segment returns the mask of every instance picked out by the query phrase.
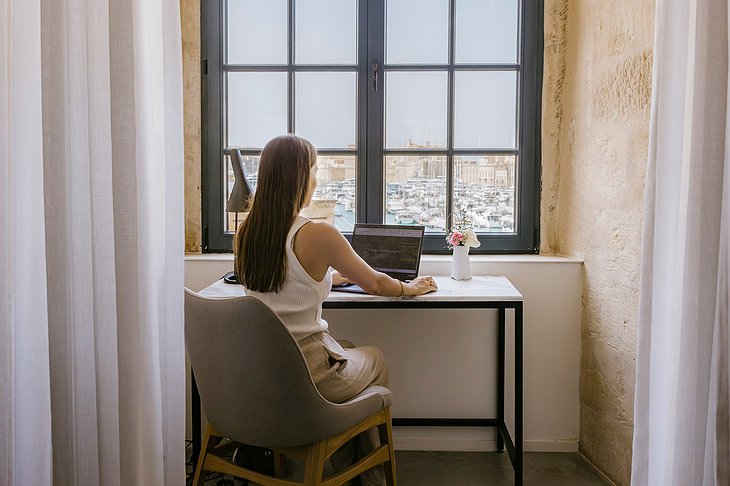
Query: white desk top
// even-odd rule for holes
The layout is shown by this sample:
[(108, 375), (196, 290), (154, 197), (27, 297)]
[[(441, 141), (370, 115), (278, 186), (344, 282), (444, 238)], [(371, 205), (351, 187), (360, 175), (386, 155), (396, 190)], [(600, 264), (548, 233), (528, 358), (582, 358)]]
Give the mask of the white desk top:
[[(474, 277), (465, 281), (458, 281), (442, 276), (433, 276), (439, 288), (438, 291), (415, 297), (382, 297), (363, 294), (331, 291), (326, 301), (331, 303), (392, 301), (407, 300), (415, 300), (427, 302), (447, 301), (451, 302), (486, 301), (523, 301), (523, 296), (505, 276)], [(220, 298), (227, 298), (245, 295), (243, 286), (227, 284), (221, 279), (201, 291), (200, 295), (207, 297)]]

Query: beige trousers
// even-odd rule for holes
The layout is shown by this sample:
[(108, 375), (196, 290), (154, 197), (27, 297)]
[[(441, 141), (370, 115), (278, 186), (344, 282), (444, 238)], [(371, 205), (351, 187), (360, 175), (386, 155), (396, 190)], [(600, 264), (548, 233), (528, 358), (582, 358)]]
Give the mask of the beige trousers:
[[(388, 386), (388, 367), (382, 352), (378, 348), (371, 346), (363, 346), (355, 347), (352, 343), (345, 341), (337, 341), (326, 332), (320, 332), (302, 339), (299, 343), (309, 367), (315, 384), (324, 398), (335, 403), (343, 402), (357, 395), (370, 385)], [(365, 456), (380, 445), (377, 429), (373, 428), (348, 443), (332, 456), (331, 461), (335, 470), (343, 469)], [(385, 486), (384, 472), (381, 465), (365, 472), (359, 476), (359, 483), (363, 486)]]

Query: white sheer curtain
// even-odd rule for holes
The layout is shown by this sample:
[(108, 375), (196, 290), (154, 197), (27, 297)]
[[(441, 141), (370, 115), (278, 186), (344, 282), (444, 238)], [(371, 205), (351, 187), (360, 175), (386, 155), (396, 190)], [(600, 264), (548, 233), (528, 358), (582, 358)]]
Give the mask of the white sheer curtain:
[(0, 485), (177, 485), (184, 484), (184, 435), (185, 423), (183, 313), (183, 141), (180, 15), (178, 0), (0, 0)]
[(730, 158), (728, 128), (728, 0), (657, 0), (657, 9), (649, 161), (646, 190), (636, 391), (632, 481), (633, 486), (727, 485), (730, 462), (728, 451), (728, 237), (730, 230)]

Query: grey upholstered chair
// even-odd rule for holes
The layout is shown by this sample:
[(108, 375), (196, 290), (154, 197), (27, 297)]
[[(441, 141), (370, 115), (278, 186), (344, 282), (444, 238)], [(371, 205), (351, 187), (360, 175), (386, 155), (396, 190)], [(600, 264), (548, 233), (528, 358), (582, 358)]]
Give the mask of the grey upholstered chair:
[[(215, 471), (251, 480), (262, 485), (282, 486), (298, 484), (336, 486), (379, 464), (383, 463), (388, 485), (396, 485), (395, 462), (392, 440), (390, 409), (392, 394), (386, 387), (372, 386), (347, 402), (339, 404), (332, 403), (323, 398), (314, 385), (303, 355), (296, 341), (280, 320), (268, 307), (254, 297), (220, 298), (205, 298), (186, 289), (185, 304), (185, 337), (189, 358), (196, 377), (204, 413), (210, 425), (205, 433), (194, 479), (194, 486), (202, 486), (208, 471)], [(270, 448), (275, 451), (275, 464), (280, 477), (283, 456), (290, 456), (303, 460), (305, 468), (303, 484), (264, 475), (236, 465), (220, 457), (216, 448), (217, 437), (224, 437), (239, 443)], [(377, 425), (382, 445), (354, 465), (326, 479), (322, 479), (324, 463), (336, 450), (358, 434)]]

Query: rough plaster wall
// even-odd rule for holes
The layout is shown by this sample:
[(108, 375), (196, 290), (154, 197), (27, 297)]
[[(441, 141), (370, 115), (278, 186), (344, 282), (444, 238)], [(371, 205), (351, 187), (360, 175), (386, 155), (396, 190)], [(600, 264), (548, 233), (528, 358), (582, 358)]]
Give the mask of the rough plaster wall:
[(187, 253), (201, 253), (202, 240), (201, 221), (201, 137), (200, 112), (201, 102), (200, 79), (200, 0), (180, 0), (181, 11), (183, 58), (184, 96), (184, 128), (185, 144), (184, 148), (185, 158), (184, 164), (185, 192), (185, 248)]
[(558, 241), (557, 208), (559, 190), (560, 152), (560, 135), (564, 114), (563, 103), (566, 69), (566, 61), (568, 0), (545, 0), (544, 5), (545, 16), (544, 23), (544, 40), (542, 130), (542, 167), (541, 182), (542, 186), (540, 232), (541, 254), (557, 254)]
[(542, 251), (581, 257), (585, 260), (582, 287), (581, 429), (580, 448), (588, 458), (618, 484), (630, 484), (636, 344), (643, 195), (647, 155), (655, 0), (546, 0), (543, 140)]

